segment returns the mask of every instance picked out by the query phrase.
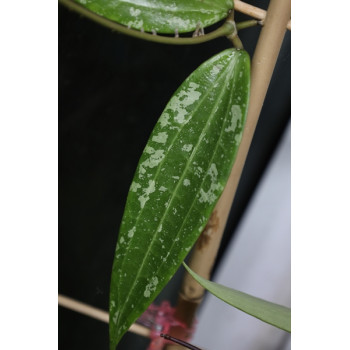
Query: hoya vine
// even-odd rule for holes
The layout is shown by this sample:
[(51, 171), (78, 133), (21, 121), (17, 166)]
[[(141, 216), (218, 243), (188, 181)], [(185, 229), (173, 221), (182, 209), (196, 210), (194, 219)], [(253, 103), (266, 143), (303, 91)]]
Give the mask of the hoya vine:
[[(258, 24), (255, 20), (248, 21), (236, 24), (234, 20), (233, 1), (229, 0), (152, 0), (139, 1), (99, 0), (58, 0), (63, 4), (89, 18), (116, 31), (141, 39), (162, 43), (180, 45), (197, 44), (226, 35), (235, 47), (222, 51), (202, 64), (184, 81), (171, 98), (154, 128), (140, 159), (130, 188), (118, 237), (111, 277), (109, 323), (110, 349), (114, 349), (130, 326), (147, 308), (172, 277), (196, 241), (206, 224), (226, 184), (239, 148), (247, 114), (250, 91), (250, 59), (237, 34), (237, 30)], [(283, 308), (236, 291), (227, 295), (227, 290), (205, 280), (188, 270), (197, 281), (214, 294), (220, 296), (222, 290), (230, 304), (280, 328), (290, 331), (290, 312)], [(207, 34), (203, 29), (225, 18), (225, 22), (217, 29)], [(179, 33), (187, 33), (195, 30), (195, 37), (180, 37)], [(155, 35), (160, 33), (173, 36)], [(259, 309), (257, 315), (253, 308)]]

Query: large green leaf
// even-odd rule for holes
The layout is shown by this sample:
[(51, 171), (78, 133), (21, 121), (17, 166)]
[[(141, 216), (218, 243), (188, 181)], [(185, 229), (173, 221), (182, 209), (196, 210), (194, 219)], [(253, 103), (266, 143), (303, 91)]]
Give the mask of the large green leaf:
[(243, 50), (228, 49), (216, 55), (204, 63), (188, 77), (171, 98), (155, 127), (140, 159), (128, 196), (124, 214), (119, 233), (112, 273), (110, 297), (110, 330), (111, 348), (114, 348), (128, 328), (149, 305), (174, 274), (204, 228), (229, 176), (240, 142), (246, 115), (249, 95), (250, 77), (250, 62), (248, 54)]
[(264, 300), (225, 286), (209, 281), (195, 273), (184, 263), (182, 263), (195, 280), (212, 294), (232, 306), (263, 321), (291, 333), (291, 311), (289, 308), (273, 303)]
[(201, 27), (206, 27), (215, 23), (226, 17), (229, 10), (233, 8), (233, 0), (74, 0), (92, 11), (104, 17), (134, 29), (150, 32), (154, 30), (159, 33), (167, 33), (174, 34), (176, 30), (180, 33), (194, 31), (199, 23)]

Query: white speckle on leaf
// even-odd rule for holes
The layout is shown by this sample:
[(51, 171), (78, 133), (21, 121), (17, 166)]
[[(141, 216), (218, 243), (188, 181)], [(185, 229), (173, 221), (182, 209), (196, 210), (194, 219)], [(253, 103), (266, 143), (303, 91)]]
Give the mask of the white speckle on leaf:
[(166, 262), (168, 257), (170, 254), (170, 252), (168, 251), (166, 256), (164, 257), (162, 257), (163, 262)]
[(174, 119), (177, 123), (182, 124), (186, 124), (190, 120), (189, 115), (187, 108), (193, 104), (194, 102), (198, 100), (201, 95), (201, 92), (195, 90), (200, 86), (197, 84), (191, 81), (187, 90), (182, 90), (176, 95), (171, 99), (166, 109), (172, 110), (175, 114)]
[(167, 23), (174, 28), (178, 28), (183, 29), (188, 27), (191, 26), (191, 21), (188, 19), (185, 20), (180, 17), (177, 17), (173, 16), (168, 19), (167, 18)]
[(223, 65), (219, 64), (218, 65), (214, 65), (211, 71), (210, 70), (210, 74), (213, 76), (216, 76), (221, 70), (223, 67)]
[(185, 187), (186, 186), (189, 186), (190, 184), (190, 180), (188, 179), (184, 179), (183, 183)]
[(139, 196), (138, 199), (140, 202), (141, 209), (142, 207), (143, 209), (145, 204), (149, 199), (149, 195), (155, 191), (155, 182), (154, 180), (150, 180), (149, 182), (149, 186), (145, 189), (143, 191), (143, 195)]
[(141, 185), (136, 182), (133, 181), (131, 185), (130, 190), (132, 192), (137, 192), (138, 189), (141, 188)]
[(218, 173), (216, 166), (216, 164), (214, 163), (212, 163), (208, 171), (208, 173), (212, 179), (212, 180), (216, 180)]
[(136, 17), (140, 15), (141, 14), (141, 10), (139, 9), (134, 9), (132, 6), (130, 9), (130, 15), (134, 17)]
[(190, 152), (192, 150), (193, 146), (192, 144), (185, 144), (182, 148), (183, 151)]
[(168, 136), (169, 135), (165, 132), (159, 132), (161, 133), (157, 133), (159, 134), (152, 137), (152, 141), (159, 143), (163, 143), (162, 144), (166, 143)]
[(164, 192), (168, 189), (167, 188), (163, 186), (160, 186), (159, 189), (159, 191)]
[(131, 230), (128, 231), (128, 237), (131, 238), (132, 238), (136, 230), (136, 229), (135, 225)]
[(137, 19), (136, 16), (134, 21), (129, 21), (127, 24), (127, 25), (129, 28), (133, 28), (141, 30), (141, 29), (143, 26), (143, 20), (141, 19)]
[(195, 176), (196, 174), (199, 178), (200, 177), (203, 171), (203, 169), (199, 166), (198, 166), (195, 171)]
[(240, 133), (235, 136), (235, 140), (237, 145), (240, 144), (242, 137), (242, 132)]
[(124, 241), (124, 237), (121, 237), (120, 240), (121, 245), (123, 242), (124, 244), (125, 239)]
[(165, 7), (163, 8), (169, 11), (175, 11), (175, 13), (178, 9), (176, 3), (171, 3), (173, 4), (165, 5), (166, 4), (162, 5)]
[(198, 232), (202, 232), (205, 226), (203, 225), (198, 228)]
[(200, 190), (200, 195), (199, 202), (203, 203), (209, 203), (211, 204), (215, 202), (223, 188), (223, 186), (219, 183), (217, 181), (218, 172), (215, 163), (212, 163), (208, 171), (208, 175), (209, 175), (211, 179), (211, 183), (209, 188), (206, 192), (202, 187)]
[(155, 291), (156, 287), (158, 283), (158, 278), (153, 276), (150, 282), (146, 287), (145, 291), (144, 292), (144, 297), (149, 298), (151, 294), (151, 292)]
[(155, 149), (154, 148), (150, 146), (146, 146), (144, 152), (145, 150), (145, 153), (149, 154), (153, 154), (155, 153)]
[(162, 225), (161, 223), (157, 231), (157, 232), (161, 232), (162, 230)]
[(173, 179), (178, 180), (179, 180), (179, 176), (172, 176)]
[(170, 124), (169, 119), (170, 119), (170, 115), (167, 113), (163, 113), (160, 118), (159, 121), (160, 124), (162, 128)]
[(154, 150), (154, 152), (152, 154), (148, 152), (151, 152), (153, 148), (149, 147), (145, 150), (145, 152), (151, 154), (151, 156), (140, 164), (139, 171), (139, 176), (141, 179), (146, 172), (146, 167), (153, 168), (157, 166), (164, 158), (165, 157), (164, 150)]
[(113, 321), (116, 325), (117, 323), (118, 318), (119, 314), (119, 311), (116, 311), (113, 317)]
[(212, 14), (213, 11), (212, 10), (200, 9), (199, 10), (200, 13), (208, 14)]
[(242, 113), (239, 105), (233, 105), (231, 109), (231, 117), (232, 117), (231, 121), (231, 125), (225, 129), (226, 132), (230, 132), (230, 131), (234, 132), (239, 123), (241, 118), (242, 118)]

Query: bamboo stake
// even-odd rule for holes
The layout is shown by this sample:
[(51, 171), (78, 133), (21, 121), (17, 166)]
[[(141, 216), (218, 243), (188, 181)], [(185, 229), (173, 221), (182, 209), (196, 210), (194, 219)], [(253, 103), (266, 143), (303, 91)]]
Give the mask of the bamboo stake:
[[(109, 315), (106, 311), (96, 308), (84, 303), (80, 302), (68, 297), (58, 294), (58, 304), (61, 306), (77, 312), (96, 319), (104, 322), (109, 324)], [(128, 331), (132, 332), (139, 335), (146, 337), (150, 337), (150, 330), (143, 326), (134, 323), (129, 329)]]
[[(213, 212), (207, 226), (202, 233), (193, 250), (189, 264), (194, 271), (205, 278), (209, 278), (221, 240), (228, 216), (249, 149), (267, 91), (283, 40), (287, 24), (291, 14), (291, 0), (271, 0), (267, 12), (265, 22), (258, 41), (252, 61), (250, 102), (245, 129), (235, 163), (224, 191)], [(176, 316), (190, 327), (192, 323), (196, 310), (204, 294), (203, 289), (186, 271), (176, 311)], [(170, 334), (180, 339), (186, 337), (180, 328), (173, 328)], [(177, 345), (168, 345), (167, 350), (184, 349)]]
[[(256, 19), (261, 20), (264, 22), (266, 15), (266, 11), (257, 7), (251, 5), (239, 0), (235, 0), (234, 3), (234, 7), (235, 11), (237, 11), (243, 13), (252, 17)], [(287, 24), (287, 29), (291, 31), (291, 21), (289, 20)]]

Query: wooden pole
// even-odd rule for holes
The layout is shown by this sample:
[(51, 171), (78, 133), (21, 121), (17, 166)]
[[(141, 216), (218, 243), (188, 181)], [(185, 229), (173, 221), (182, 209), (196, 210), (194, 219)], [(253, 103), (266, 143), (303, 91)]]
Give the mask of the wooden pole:
[[(255, 51), (252, 62), (251, 79), (251, 95), (246, 124), (238, 154), (229, 179), (224, 191), (216, 206), (208, 223), (197, 242), (192, 253), (189, 265), (196, 273), (206, 278), (210, 278), (210, 273), (215, 260), (233, 200), (249, 149), (272, 75), (284, 37), (287, 24), (291, 15), (291, 0), (271, 0), (267, 11), (265, 21)], [(197, 308), (202, 299), (204, 293), (203, 289), (186, 271), (178, 302), (176, 316), (190, 327), (192, 323)], [(175, 328), (169, 334), (183, 340), (186, 336), (180, 328)], [(184, 349), (177, 345), (168, 345), (167, 350)]]
[[(260, 8), (253, 6), (242, 1), (236, 0), (234, 2), (234, 7), (235, 11), (237, 11), (243, 13), (252, 17), (259, 20), (265, 21), (266, 13), (266, 11)], [(287, 29), (291, 31), (291, 21), (289, 20), (287, 24)]]

